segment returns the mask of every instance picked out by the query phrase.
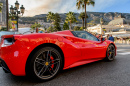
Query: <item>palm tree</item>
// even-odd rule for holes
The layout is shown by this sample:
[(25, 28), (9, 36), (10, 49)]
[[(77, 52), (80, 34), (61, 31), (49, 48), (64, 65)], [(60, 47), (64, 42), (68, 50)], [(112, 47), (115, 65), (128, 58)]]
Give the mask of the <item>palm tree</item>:
[(49, 21), (53, 22), (54, 20), (54, 15), (56, 15), (52, 12), (48, 12), (47, 16), (45, 17), (47, 17), (47, 21)]
[(40, 26), (41, 28), (41, 25), (37, 23), (36, 23), (32, 25), (31, 26), (31, 31), (32, 29), (34, 33), (34, 30), (39, 28)]
[[(82, 26), (84, 29), (84, 22), (85, 16), (85, 12), (81, 12), (78, 18), (81, 19), (82, 19)], [(88, 19), (88, 14), (87, 17)]]
[(55, 13), (54, 16), (54, 23), (53, 24), (55, 29), (59, 31), (61, 31), (60, 23), (61, 19), (59, 14), (57, 13)]
[(66, 20), (64, 20), (68, 23), (69, 21), (70, 25), (70, 30), (72, 30), (71, 27), (72, 27), (72, 23), (76, 22), (76, 18), (74, 14), (74, 12), (70, 12), (66, 14)]
[(93, 5), (94, 6), (95, 5), (95, 1), (93, 0), (77, 0), (77, 1), (76, 5), (78, 9), (82, 8), (85, 9), (85, 29), (87, 29), (87, 22), (86, 18), (87, 18), (86, 6), (89, 5)]
[(69, 30), (69, 26), (68, 23), (64, 22), (63, 29), (64, 30)]

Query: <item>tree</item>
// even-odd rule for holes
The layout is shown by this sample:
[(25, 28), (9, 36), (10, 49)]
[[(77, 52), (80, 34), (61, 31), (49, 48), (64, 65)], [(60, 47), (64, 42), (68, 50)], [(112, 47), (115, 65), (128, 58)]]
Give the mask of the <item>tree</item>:
[(3, 3), (0, 3), (0, 13), (2, 13)]
[(47, 21), (49, 21), (53, 22), (54, 20), (54, 15), (56, 15), (52, 12), (48, 12), (47, 16), (45, 17), (47, 17)]
[(66, 22), (68, 23), (69, 21), (70, 25), (70, 30), (72, 30), (71, 27), (72, 27), (72, 23), (76, 22), (76, 18), (74, 14), (74, 12), (70, 12), (66, 14)]
[(59, 14), (57, 13), (55, 13), (54, 16), (54, 28), (59, 31), (61, 31), (60, 23), (60, 19), (61, 19)]
[(48, 29), (47, 27), (47, 32), (54, 32), (55, 30), (51, 25)]
[(80, 8), (85, 9), (85, 29), (87, 29), (87, 22), (86, 18), (87, 18), (86, 6), (89, 5), (93, 5), (94, 6), (95, 5), (95, 1), (93, 0), (77, 0), (77, 1), (76, 5), (78, 9), (82, 9)]
[(33, 31), (38, 28), (42, 26), (41, 25), (37, 23), (36, 23), (32, 25), (31, 26), (31, 30), (33, 30)]
[(65, 22), (63, 26), (63, 30), (69, 30), (69, 25)]
[[(81, 12), (78, 18), (81, 19), (82, 19), (82, 26), (84, 29), (84, 22), (85, 16), (85, 12)], [(87, 17), (88, 19), (88, 14)]]
[(74, 31), (83, 31), (83, 27), (75, 26), (74, 29)]
[[(47, 15), (46, 18), (47, 16), (47, 21), (51, 21), (54, 26), (54, 28), (58, 30), (59, 31), (61, 31), (60, 23), (60, 19), (61, 19), (59, 14), (57, 13), (53, 14), (55, 13), (50, 12), (49, 11)], [(51, 27), (52, 27), (52, 26), (51, 25)]]
[(79, 26), (75, 26), (74, 29), (74, 31), (76, 31), (80, 30), (80, 27)]

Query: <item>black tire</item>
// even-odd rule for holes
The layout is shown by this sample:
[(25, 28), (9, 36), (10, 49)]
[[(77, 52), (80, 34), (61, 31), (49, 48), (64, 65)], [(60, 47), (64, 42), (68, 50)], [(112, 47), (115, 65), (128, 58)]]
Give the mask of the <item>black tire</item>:
[(105, 60), (108, 61), (113, 61), (115, 58), (115, 46), (111, 44), (110, 44), (107, 49), (106, 54), (106, 56)]
[(35, 53), (34, 54), (30, 60), (27, 64), (28, 64), (26, 73), (28, 73), (26, 74), (30, 76), (29, 77), (33, 78), (33, 80), (43, 81), (47, 81), (52, 79), (59, 73), (62, 68), (62, 62), (63, 64), (62, 60), (63, 60), (60, 53), (55, 48), (49, 47), (45, 47), (39, 50)]

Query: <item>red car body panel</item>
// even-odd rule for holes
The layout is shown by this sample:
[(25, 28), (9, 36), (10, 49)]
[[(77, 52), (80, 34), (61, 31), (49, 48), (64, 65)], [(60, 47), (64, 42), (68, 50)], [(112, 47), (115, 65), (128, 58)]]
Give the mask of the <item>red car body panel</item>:
[[(25, 35), (14, 35), (15, 40), (16, 40), (12, 45), (4, 47), (3, 45), (3, 41), (2, 39), (1, 46), (1, 59), (4, 60), (10, 70), (13, 75), (20, 76), (24, 76), (26, 75), (26, 71), (25, 71), (27, 60), (30, 54), (34, 49), (40, 45), (48, 43), (49, 44), (54, 44), (59, 47), (62, 51), (64, 55), (64, 68), (62, 69), (66, 69), (81, 65), (92, 62), (96, 61), (101, 60), (106, 57), (106, 54), (107, 48), (111, 43), (114, 44), (113, 42), (107, 40), (103, 42), (99, 41), (95, 41), (87, 40), (80, 38), (75, 37), (71, 32), (72, 31), (66, 30), (68, 31), (64, 31), (52, 33), (31, 34)], [(10, 36), (5, 36), (1, 37), (4, 39), (5, 38), (12, 37), (12, 35), (8, 35)]]

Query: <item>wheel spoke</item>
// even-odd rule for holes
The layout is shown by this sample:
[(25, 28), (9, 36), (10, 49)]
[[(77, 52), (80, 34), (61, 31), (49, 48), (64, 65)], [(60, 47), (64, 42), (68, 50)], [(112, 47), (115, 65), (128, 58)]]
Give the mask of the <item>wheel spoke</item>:
[(42, 53), (42, 58), (45, 59), (46, 58), (45, 53)]
[(36, 61), (35, 62), (41, 65), (44, 65), (42, 62)]
[(112, 48), (111, 45), (109, 48), (111, 49), (109, 49), (111, 52)]
[(45, 60), (37, 58), (35, 59), (38, 61), (46, 62), (45, 61)]
[(111, 55), (110, 53), (108, 58), (111, 58), (112, 57), (112, 53)]
[(47, 71), (48, 67), (45, 67), (45, 71), (44, 69), (43, 72), (39, 75), (41, 76)]
[(40, 75), (43, 70), (44, 70), (45, 66), (45, 64), (39, 72), (38, 75)]
[(47, 56), (46, 60), (47, 62), (50, 61), (51, 53), (51, 51), (47, 51)]
[[(53, 70), (49, 65), (48, 70), (51, 75), (55, 72)], [(51, 69), (52, 70), (49, 69), (50, 67)]]

